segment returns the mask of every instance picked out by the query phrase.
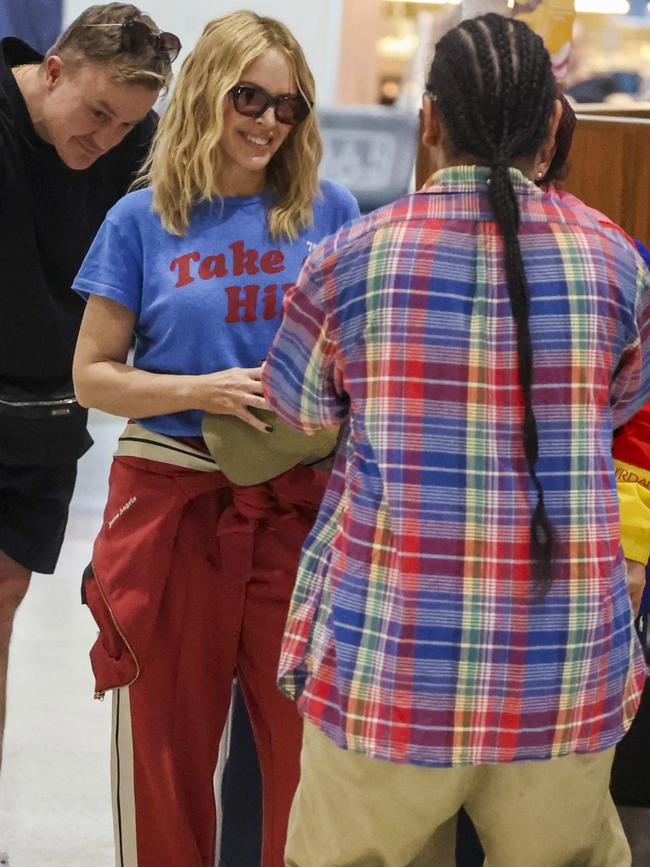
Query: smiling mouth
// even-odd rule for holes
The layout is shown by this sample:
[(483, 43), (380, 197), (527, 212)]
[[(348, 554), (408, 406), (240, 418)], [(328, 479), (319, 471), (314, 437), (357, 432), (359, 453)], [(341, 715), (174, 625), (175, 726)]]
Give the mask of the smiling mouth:
[(268, 138), (264, 138), (253, 136), (249, 134), (244, 134), (244, 136), (248, 142), (254, 145), (259, 146), (267, 146), (271, 144), (272, 139)]
[(78, 138), (75, 138), (75, 141), (86, 154), (94, 157), (99, 156), (102, 152), (101, 150), (93, 147), (91, 147)]

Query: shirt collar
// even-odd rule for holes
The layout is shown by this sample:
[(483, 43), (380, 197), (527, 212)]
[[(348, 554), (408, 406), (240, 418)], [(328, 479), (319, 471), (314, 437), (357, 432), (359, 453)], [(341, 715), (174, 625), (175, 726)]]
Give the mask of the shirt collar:
[[(486, 192), (491, 172), (490, 167), (477, 165), (459, 165), (439, 170), (422, 186), (422, 192), (447, 194), (451, 193)], [(513, 187), (516, 193), (527, 194), (541, 193), (538, 187), (518, 169), (514, 167), (508, 168)]]

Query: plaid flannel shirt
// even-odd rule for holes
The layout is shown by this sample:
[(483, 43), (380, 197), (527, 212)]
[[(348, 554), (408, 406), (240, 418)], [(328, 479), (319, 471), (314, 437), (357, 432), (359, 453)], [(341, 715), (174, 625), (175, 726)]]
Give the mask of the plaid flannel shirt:
[(311, 254), (292, 296), (263, 375), (268, 400), (284, 419), (307, 432), (344, 421), (340, 449), (317, 522), (305, 544), (285, 634), (279, 674), (282, 690), (299, 701), (300, 711), (341, 747), (391, 761), (444, 766), (540, 759), (607, 749), (623, 736), (637, 707), (646, 669), (634, 630), (619, 539), (619, 518), (611, 447), (612, 431), (649, 398), (650, 275), (628, 241), (510, 169), (521, 212), (519, 239), (532, 297), (530, 323), (534, 353), (533, 401), (539, 429), (539, 475), (559, 541), (553, 583), (543, 601), (536, 601), (529, 560), (530, 511), (536, 500), (523, 451), (523, 406), (517, 371), (516, 336), (504, 271), (503, 243), (487, 200), (488, 169), (464, 166), (438, 171), (429, 187), (345, 227)]

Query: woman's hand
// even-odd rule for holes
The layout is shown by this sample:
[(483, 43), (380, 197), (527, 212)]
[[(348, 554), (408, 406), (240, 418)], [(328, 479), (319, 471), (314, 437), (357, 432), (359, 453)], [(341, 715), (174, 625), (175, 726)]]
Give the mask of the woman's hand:
[(196, 400), (195, 408), (218, 414), (228, 414), (236, 416), (258, 430), (268, 432), (268, 425), (249, 411), (249, 407), (264, 409), (270, 409), (262, 394), (261, 374), (262, 367), (255, 368), (232, 368), (222, 371), (193, 377), (193, 384)]

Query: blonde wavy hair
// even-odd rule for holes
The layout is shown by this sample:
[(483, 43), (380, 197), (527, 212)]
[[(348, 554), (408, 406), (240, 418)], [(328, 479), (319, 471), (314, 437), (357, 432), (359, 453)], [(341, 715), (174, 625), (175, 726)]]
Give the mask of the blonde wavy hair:
[[(197, 202), (223, 197), (223, 158), (219, 144), (224, 128), (224, 115), (230, 90), (241, 80), (244, 69), (272, 48), (281, 51), (287, 59), (300, 93), (313, 106), (315, 92), (314, 79), (298, 43), (282, 22), (247, 11), (238, 11), (210, 21), (205, 28), (194, 49), (184, 62), (168, 105), (160, 121), (152, 149), (136, 183), (140, 186), (151, 185), (153, 192), (153, 209), (160, 215), (163, 226), (172, 234), (185, 235), (189, 226), (192, 208)], [(266, 169), (266, 189), (276, 194), (268, 216), (269, 231), (273, 238), (286, 237), (293, 239), (313, 221), (313, 201), (318, 192), (318, 168), (322, 155), (322, 145), (313, 107), (304, 121), (294, 126)]]

